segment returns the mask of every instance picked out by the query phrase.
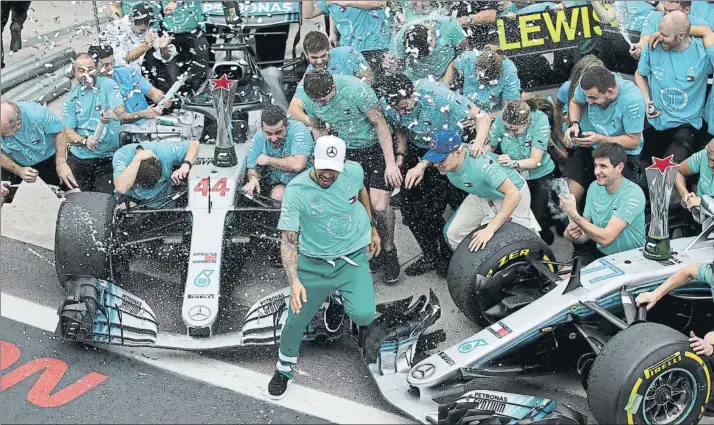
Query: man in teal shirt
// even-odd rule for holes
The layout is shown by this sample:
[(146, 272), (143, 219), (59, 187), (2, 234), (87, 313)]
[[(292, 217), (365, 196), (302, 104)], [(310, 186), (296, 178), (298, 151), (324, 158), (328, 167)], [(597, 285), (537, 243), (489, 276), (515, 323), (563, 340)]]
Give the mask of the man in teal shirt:
[(385, 279), (389, 284), (398, 281), (400, 271), (396, 249), (393, 242), (394, 222), (394, 212), (390, 205), (390, 194), (391, 188), (401, 187), (402, 175), (395, 161), (392, 138), (387, 124), (379, 107), (376, 95), (370, 86), (355, 77), (339, 75), (333, 76), (325, 70), (319, 71), (315, 70), (305, 74), (304, 87), (306, 95), (305, 110), (311, 121), (315, 138), (331, 133), (348, 142), (348, 159), (359, 163), (365, 171), (365, 183), (369, 188), (370, 201), (376, 218), (384, 248), (384, 252), (379, 261), (384, 264)]
[(147, 202), (150, 207), (157, 207), (168, 200), (160, 202), (159, 198), (168, 196), (171, 192), (171, 182), (177, 184), (181, 181), (186, 179), (190, 170), (198, 155), (200, 146), (198, 141), (185, 141), (183, 142), (154, 142), (125, 145), (114, 154), (112, 163), (115, 191), (115, 197), (126, 196), (136, 201)]
[[(470, 235), (469, 248), (472, 252), (483, 249), (506, 221), (513, 221), (537, 233), (541, 230), (530, 208), (530, 192), (524, 180), (514, 169), (501, 166), (497, 160), (497, 155), (490, 153), (474, 156), (470, 155), (468, 147), (461, 144), (461, 140), (457, 135), (445, 135), (436, 139), (423, 159), (432, 164), (443, 174), (447, 176), (451, 184), (469, 194), (444, 227), (444, 234), (451, 248), (455, 250), (463, 240)], [(474, 232), (479, 227), (485, 224), (484, 228)]]
[[(323, 33), (318, 31), (311, 31), (304, 36), (303, 43), (303, 49), (309, 64), (306, 73), (316, 69), (325, 70), (333, 75), (348, 75), (356, 77), (371, 85), (374, 80), (374, 75), (363, 55), (358, 51), (349, 46), (341, 46), (330, 49), (328, 37)], [(310, 126), (310, 119), (304, 111), (304, 100), (306, 96), (304, 89), (304, 75), (297, 87), (295, 94), (290, 103), (289, 112), (292, 118)]]
[(242, 190), (247, 194), (262, 193), (276, 200), (281, 201), (287, 184), (297, 175), (312, 165), (309, 160), (314, 148), (314, 142), (310, 130), (303, 124), (297, 121), (289, 120), (284, 110), (279, 105), (269, 105), (261, 112), (261, 129), (257, 131), (252, 140), (247, 157), (247, 176), (248, 180)]
[[(64, 126), (60, 120), (46, 108), (35, 102), (24, 102), (16, 103), (3, 100), (0, 111), (0, 168), (11, 173), (5, 180), (14, 185), (24, 181), (32, 184), (39, 176), (46, 184), (58, 186), (64, 185), (65, 189), (73, 189), (77, 187), (72, 171), (67, 164), (66, 151), (67, 147), (64, 135)], [(11, 202), (12, 198), (8, 196), (5, 202)]]
[(382, 76), (382, 61), (384, 52), (388, 49), (390, 36), (390, 23), (385, 10), (385, 1), (366, 1), (362, 0), (350, 1), (313, 1), (307, 0), (302, 2), (302, 9), (303, 19), (310, 19), (322, 15), (329, 16), (333, 27), (330, 34), (336, 36), (334, 46), (350, 46), (362, 54), (368, 62), (376, 76)]
[[(631, 56), (638, 60), (650, 36), (658, 31), (659, 25), (664, 16), (675, 11), (680, 11), (689, 16), (691, 24), (697, 26), (702, 25), (712, 28), (708, 21), (693, 12), (692, 1), (662, 1), (663, 11), (654, 10), (649, 13), (642, 23), (640, 34), (640, 40), (630, 48), (630, 52)], [(702, 1), (696, 1), (697, 4)]]
[[(714, 139), (712, 139), (704, 149), (694, 154), (681, 163), (679, 169), (675, 186), (681, 197), (683, 203), (690, 209), (701, 206), (701, 197), (704, 195), (714, 196)], [(686, 179), (697, 174), (699, 175), (696, 193), (691, 193), (687, 187)]]
[[(409, 228), (422, 251), (422, 256), (405, 269), (407, 276), (417, 276), (433, 270), (445, 277), (452, 251), (441, 235), (446, 223), (442, 216), (448, 204), (455, 208), (463, 201), (463, 196), (449, 184), (448, 179), (438, 173), (436, 169), (421, 159), (438, 138), (443, 137), (442, 132), (460, 137), (462, 127), (470, 129), (463, 133), (470, 133), (467, 137), (475, 137), (475, 143), (484, 146), (490, 122), (488, 116), (463, 96), (450, 90), (440, 82), (427, 79), (418, 80), (413, 83), (404, 73), (385, 77), (381, 106), (388, 121), (393, 127), (397, 144), (397, 160), (405, 175), (405, 185), (401, 192), (402, 199), (401, 210), (405, 224)], [(476, 131), (472, 131), (475, 123)]]
[[(564, 173), (568, 179), (570, 191), (579, 203), (587, 189), (594, 179), (595, 174), (593, 170), (592, 149), (603, 143), (615, 143), (626, 149), (627, 159), (623, 173), (626, 178), (639, 183), (640, 179), (640, 155), (643, 145), (642, 133), (644, 126), (645, 103), (643, 94), (634, 83), (625, 79), (601, 66), (595, 66), (585, 70), (569, 104), (568, 113), (571, 126), (565, 131), (564, 142), (568, 148), (575, 146), (575, 150), (568, 160)], [(587, 116), (588, 120), (583, 120), (581, 128), (580, 121), (582, 116)]]
[(290, 302), (287, 319), (281, 333), (277, 369), (268, 386), (268, 395), (274, 399), (282, 398), (294, 374), (294, 368), (306, 327), (315, 316), (327, 297), (337, 290), (341, 293), (346, 313), (357, 326), (368, 326), (376, 315), (374, 289), (365, 247), (374, 255), (380, 255), (380, 238), (371, 223), (370, 202), (364, 182), (364, 173), (359, 164), (346, 160), (346, 143), (335, 136), (323, 136), (317, 140), (312, 158), (315, 167), (300, 174), (289, 183), (285, 191), (278, 228), (282, 231), (281, 256), (290, 287)]
[(394, 73), (401, 71), (411, 79), (415, 80), (427, 78), (442, 79), (450, 65), (458, 55), (468, 44), (464, 31), (458, 21), (454, 18), (432, 15), (425, 18), (411, 22), (400, 30), (393, 39), (389, 51), (388, 60), (385, 60), (385, 66)]
[[(120, 146), (120, 125), (119, 118), (124, 115), (125, 109), (120, 89), (114, 80), (97, 75), (97, 64), (88, 54), (82, 53), (75, 58), (75, 77), (79, 83), (68, 94), (63, 107), (63, 121), (66, 128), (65, 133), (71, 146), (69, 150), (68, 164), (72, 170), (81, 191), (113, 192), (111, 157)], [(98, 126), (102, 131), (97, 135)]]
[(644, 158), (654, 157), (665, 158), (673, 154), (675, 163), (680, 163), (696, 151), (699, 145), (698, 134), (702, 126), (702, 110), (704, 106), (708, 75), (714, 70), (714, 44), (707, 45), (702, 39), (690, 37), (690, 21), (683, 12), (675, 11), (664, 16), (659, 25), (660, 41), (657, 47), (651, 49), (649, 43), (644, 47), (635, 78), (648, 106), (647, 118), (652, 127), (643, 132), (646, 143)]
[(578, 212), (574, 196), (560, 196), (560, 206), (568, 215), (571, 221), (564, 234), (565, 239), (573, 243), (577, 254), (581, 256), (583, 266), (600, 257), (643, 247), (645, 243), (645, 195), (638, 185), (623, 177), (622, 173), (626, 160), (625, 150), (619, 145), (607, 143), (599, 146), (593, 153), (596, 181), (591, 184), (587, 192), (585, 209), (582, 216)]

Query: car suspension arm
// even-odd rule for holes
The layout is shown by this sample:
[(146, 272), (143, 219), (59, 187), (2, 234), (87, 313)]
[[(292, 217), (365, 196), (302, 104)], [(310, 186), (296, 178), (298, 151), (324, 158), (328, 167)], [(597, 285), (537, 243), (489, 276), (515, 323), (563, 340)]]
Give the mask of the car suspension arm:
[(613, 314), (608, 311), (604, 309), (594, 302), (590, 301), (581, 302), (581, 304), (587, 307), (595, 313), (599, 315), (606, 320), (621, 330), (625, 330), (628, 326), (626, 323)]

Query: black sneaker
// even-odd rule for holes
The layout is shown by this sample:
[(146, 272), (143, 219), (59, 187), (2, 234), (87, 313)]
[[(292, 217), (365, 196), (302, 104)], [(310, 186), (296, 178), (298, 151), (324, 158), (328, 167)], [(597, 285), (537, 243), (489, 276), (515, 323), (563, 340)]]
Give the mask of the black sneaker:
[(284, 375), (277, 370), (269, 383), (268, 388), (268, 394), (270, 398), (274, 400), (278, 400), (283, 398), (286, 392), (288, 385), (293, 380), (288, 378)]
[(400, 275), (400, 267), (396, 247), (389, 251), (382, 251), (380, 255), (384, 274), (385, 281), (388, 283), (395, 283), (399, 279)]
[(22, 48), (21, 31), (22, 27), (19, 23), (15, 22), (10, 25), (11, 38), (10, 45), (10, 50), (14, 52), (18, 51)]
[(381, 254), (380, 256), (377, 257), (373, 256), (370, 260), (369, 258), (369, 263), (370, 271), (373, 273), (380, 271), (382, 265), (381, 260), (383, 258)]
[(433, 258), (422, 255), (408, 267), (405, 270), (406, 275), (411, 277), (418, 276), (422, 275), (436, 268), (437, 262)]

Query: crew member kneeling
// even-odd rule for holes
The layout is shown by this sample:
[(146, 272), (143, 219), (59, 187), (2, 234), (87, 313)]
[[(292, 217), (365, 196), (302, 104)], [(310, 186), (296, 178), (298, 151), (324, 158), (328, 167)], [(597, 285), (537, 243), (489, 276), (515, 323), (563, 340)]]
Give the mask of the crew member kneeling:
[(313, 157), (314, 167), (295, 177), (287, 186), (283, 198), (281, 214), (278, 227), (282, 232), (281, 253), (291, 292), (287, 319), (281, 334), (277, 369), (268, 386), (269, 396), (274, 399), (282, 398), (293, 375), (293, 370), (306, 327), (318, 311), (327, 297), (336, 290), (340, 291), (344, 301), (345, 310), (355, 324), (365, 326), (372, 322), (376, 314), (374, 288), (365, 247), (369, 246), (369, 251), (378, 256), (380, 249), (380, 239), (375, 228), (370, 225), (372, 220), (368, 192), (364, 185), (364, 171), (358, 163), (345, 160), (346, 146), (343, 140), (333, 136), (323, 136), (317, 139)]
[(538, 233), (541, 229), (530, 208), (531, 198), (527, 184), (515, 169), (498, 164), (498, 155), (489, 152), (481, 156), (471, 156), (467, 145), (462, 145), (460, 137), (455, 133), (438, 132), (435, 136), (434, 143), (423, 159), (434, 164), (441, 173), (446, 175), (453, 185), (469, 194), (445, 226), (445, 236), (452, 249), (456, 249), (463, 239), (481, 225), (487, 224), (484, 228), (473, 234), (469, 247), (472, 252), (484, 248), (505, 221), (512, 221), (522, 225)]
[[(160, 205), (161, 198), (168, 196), (171, 192), (171, 182), (176, 183), (187, 178), (189, 172), (198, 155), (200, 147), (198, 141), (186, 141), (182, 142), (154, 142), (125, 145), (116, 152), (113, 157), (115, 196), (124, 195), (136, 201), (149, 202), (148, 206), (155, 208)], [(152, 199), (158, 202), (151, 203)], [(174, 171), (175, 166), (179, 168)]]
[(576, 198), (560, 196), (560, 206), (568, 215), (571, 221), (564, 234), (565, 239), (573, 243), (575, 248), (575, 255), (580, 255), (583, 266), (601, 257), (645, 246), (645, 197), (641, 188), (635, 183), (623, 177), (623, 171), (627, 158), (624, 147), (610, 143), (600, 145), (593, 153), (596, 181), (591, 183), (587, 192), (584, 212), (582, 216), (577, 211)]

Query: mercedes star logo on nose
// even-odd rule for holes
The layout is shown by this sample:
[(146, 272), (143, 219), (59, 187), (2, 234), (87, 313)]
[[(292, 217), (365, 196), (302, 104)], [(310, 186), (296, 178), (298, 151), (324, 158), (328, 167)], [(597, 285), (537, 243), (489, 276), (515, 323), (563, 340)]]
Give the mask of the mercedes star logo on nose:
[(190, 319), (197, 322), (201, 322), (206, 320), (210, 317), (211, 313), (210, 309), (207, 307), (202, 305), (198, 305), (191, 308), (188, 313)]
[(414, 378), (422, 380), (431, 377), (435, 372), (436, 368), (433, 364), (425, 363), (420, 365), (413, 369), (411, 373)]
[(331, 146), (327, 148), (326, 152), (327, 156), (332, 158), (336, 157), (338, 153), (336, 148), (335, 146)]

